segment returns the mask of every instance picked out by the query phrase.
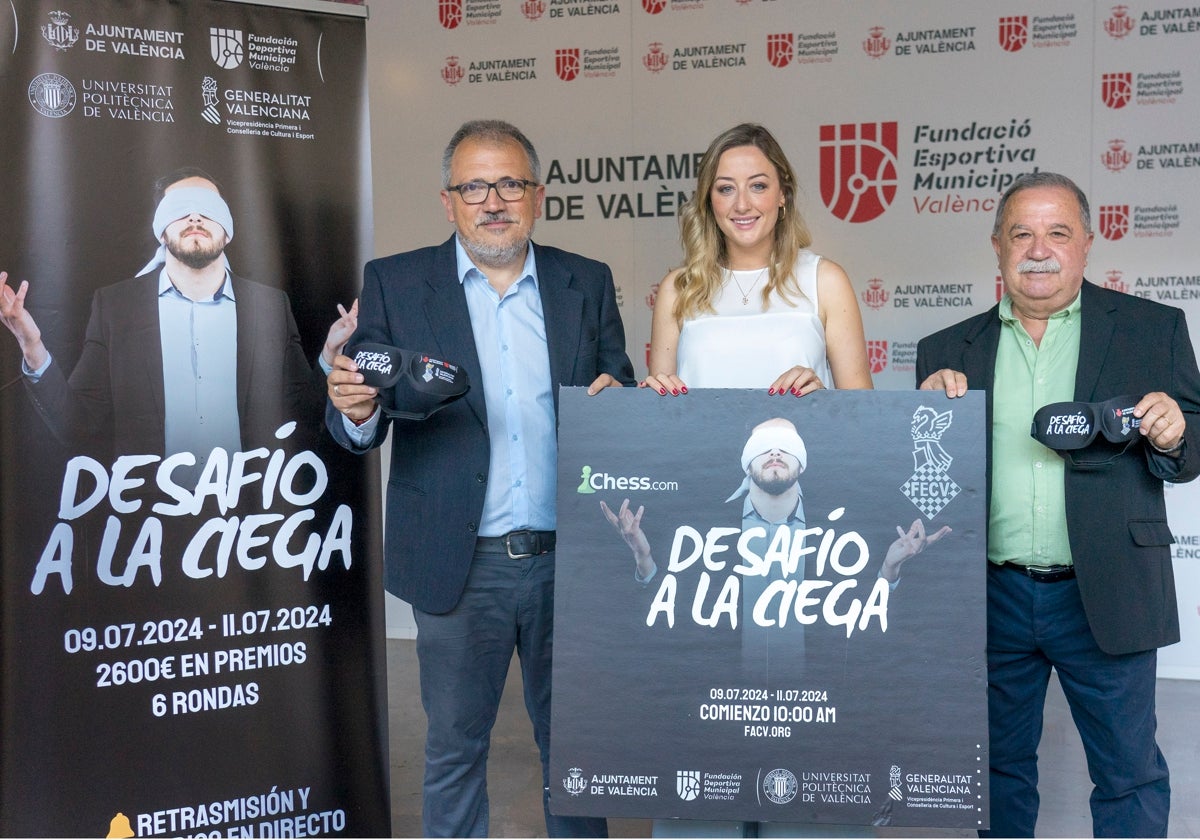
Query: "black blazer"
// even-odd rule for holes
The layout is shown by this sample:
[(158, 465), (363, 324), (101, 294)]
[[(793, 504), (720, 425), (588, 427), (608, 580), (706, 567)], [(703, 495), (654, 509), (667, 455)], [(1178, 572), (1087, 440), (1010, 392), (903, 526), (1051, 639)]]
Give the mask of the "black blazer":
[[(482, 377), (464, 289), (457, 277), (455, 240), (453, 236), (443, 244), (371, 261), (365, 267), (358, 328), (352, 340), (381, 343), (430, 354), (466, 368), (472, 387), (466, 396), (423, 421), (382, 418), (370, 447), (381, 445), (391, 424), (392, 443), (385, 518), (385, 582), (387, 590), (427, 613), (443, 613), (455, 608), (464, 589), (483, 508), (490, 452)], [(611, 273), (605, 264), (550, 247), (534, 246), (553, 386), (586, 386), (605, 372), (627, 385), (634, 384)], [(326, 425), (336, 440), (351, 451), (360, 451), (346, 436), (342, 417), (330, 403), (326, 409)]]
[[(159, 272), (155, 271), (98, 290), (94, 295), (82, 353), (68, 380), (56, 359), (37, 383), (26, 380), (27, 391), (42, 418), (61, 441), (70, 446), (93, 441), (91, 448), (102, 451), (111, 445), (113, 454), (162, 454), (165, 450), (163, 364), (157, 293)], [(243, 449), (279, 446), (273, 432), (288, 420), (299, 420), (302, 426), (319, 428), (323, 378), (308, 365), (287, 295), (280, 290), (230, 275), (237, 308), (237, 400)]]
[[(1200, 475), (1200, 376), (1182, 310), (1098, 287), (1085, 281), (1081, 293), (1081, 337), (1074, 400), (1090, 401), (1162, 391), (1178, 401), (1187, 423), (1183, 453), (1177, 460), (1157, 454), (1142, 440), (1107, 467), (1086, 469), (1067, 464), (1065, 483), (1068, 536), (1083, 604), (1091, 630), (1102, 650), (1113, 655), (1152, 649), (1179, 641), (1180, 635), (1170, 547), (1173, 540), (1166, 518), (1162, 481), (1185, 482)], [(987, 390), (987, 414), (990, 426), (994, 369), (1001, 327), (997, 307), (922, 339), (917, 347), (916, 384), (941, 368), (963, 371), (971, 388)], [(987, 460), (990, 501), (991, 436), (989, 427)]]

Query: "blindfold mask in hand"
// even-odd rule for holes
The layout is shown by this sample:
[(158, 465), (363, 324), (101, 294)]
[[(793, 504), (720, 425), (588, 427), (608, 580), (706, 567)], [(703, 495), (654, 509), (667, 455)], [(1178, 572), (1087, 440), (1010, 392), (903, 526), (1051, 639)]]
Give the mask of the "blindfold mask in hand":
[(1142, 397), (1126, 395), (1099, 402), (1087, 402), (1073, 401), (1048, 404), (1037, 410), (1032, 423), (1031, 436), (1045, 446), (1056, 451), (1076, 467), (1091, 467), (1108, 465), (1139, 439), (1140, 419), (1134, 416), (1133, 410)]
[(466, 370), (459, 366), (436, 359), (426, 354), (376, 343), (359, 343), (346, 348), (345, 354), (353, 359), (366, 385), (380, 389), (380, 407), (388, 416), (416, 420), (423, 420), (465, 395), (470, 387)]

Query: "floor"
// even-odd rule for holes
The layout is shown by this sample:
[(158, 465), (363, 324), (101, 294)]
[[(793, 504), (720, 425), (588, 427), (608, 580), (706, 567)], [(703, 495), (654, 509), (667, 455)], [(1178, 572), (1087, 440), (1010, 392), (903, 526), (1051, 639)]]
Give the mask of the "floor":
[[(491, 807), (491, 837), (546, 837), (540, 793), (540, 770), (529, 723), (521, 698), (519, 671), (511, 670), (492, 744), (489, 766), (489, 791)], [(422, 754), (425, 722), (419, 695), (414, 641), (388, 640), (387, 649), (389, 676), (389, 711), (393, 837), (420, 837)], [(1087, 800), (1090, 786), (1080, 742), (1056, 680), (1048, 701), (1040, 764), (1042, 804), (1037, 832), (1038, 837), (1089, 837), (1092, 832)], [(1158, 688), (1159, 743), (1172, 770), (1173, 802), (1169, 831), (1169, 837), (1200, 837), (1200, 681), (1160, 680)], [(649, 837), (650, 821), (625, 819), (608, 822), (611, 837)], [(876, 829), (878, 837), (971, 837), (975, 832), (898, 829)]]

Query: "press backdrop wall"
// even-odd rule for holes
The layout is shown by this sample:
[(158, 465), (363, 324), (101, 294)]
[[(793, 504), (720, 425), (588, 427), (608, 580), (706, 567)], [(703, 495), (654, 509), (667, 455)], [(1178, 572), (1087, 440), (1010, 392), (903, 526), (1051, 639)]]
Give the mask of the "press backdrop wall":
[[(1184, 308), (1200, 333), (1200, 255), (1195, 244), (1200, 212), (1200, 68), (1200, 7), (1170, 2), (893, 2), (823, 3), (804, 0), (411, 0), (370, 5), (368, 36), (376, 248), (380, 255), (442, 241), (451, 231), (438, 199), (440, 150), (462, 120), (479, 117), (507, 118), (527, 132), (542, 156), (548, 203), (534, 238), (603, 259), (613, 267), (631, 356), (643, 374), (657, 282), (680, 259), (675, 212), (694, 186), (694, 163), (714, 135), (739, 121), (761, 121), (780, 138), (804, 186), (800, 204), (815, 235), (814, 249), (844, 265), (859, 295), (877, 388), (912, 388), (916, 341), (931, 331), (987, 309), (998, 299), (999, 277), (989, 238), (996, 199), (1015, 175), (1035, 169), (1064, 171), (1090, 195), (1097, 234), (1087, 275), (1094, 282)], [(1200, 679), (1200, 486), (1168, 490), (1185, 643), (1161, 651), (1160, 674)], [(412, 635), (410, 614), (394, 598), (389, 604), (389, 633)]]

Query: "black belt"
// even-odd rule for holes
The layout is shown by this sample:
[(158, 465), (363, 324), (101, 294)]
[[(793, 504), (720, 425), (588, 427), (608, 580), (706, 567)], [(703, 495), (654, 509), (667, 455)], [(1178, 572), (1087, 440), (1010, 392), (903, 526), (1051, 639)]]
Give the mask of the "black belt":
[(523, 559), (548, 553), (555, 549), (556, 535), (554, 531), (517, 530), (498, 537), (477, 537), (475, 549), (476, 553), (495, 554), (505, 554), (512, 559)]
[(1053, 583), (1076, 578), (1075, 566), (1071, 565), (1054, 566), (1038, 568), (1007, 561), (999, 565), (1003, 568), (1016, 571), (1039, 583)]

